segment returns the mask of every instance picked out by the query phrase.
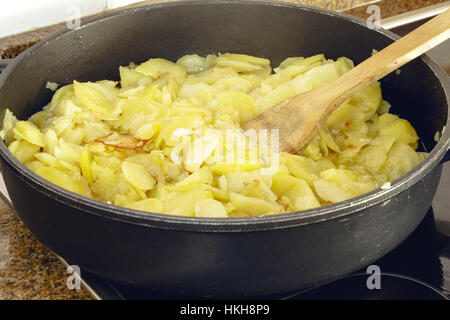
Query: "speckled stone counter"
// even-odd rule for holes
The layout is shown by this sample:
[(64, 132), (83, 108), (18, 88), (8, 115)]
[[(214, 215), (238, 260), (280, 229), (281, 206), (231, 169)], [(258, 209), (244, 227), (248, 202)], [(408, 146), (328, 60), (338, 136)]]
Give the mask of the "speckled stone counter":
[[(66, 268), (56, 255), (39, 242), (8, 207), (0, 199), (0, 299), (94, 299), (85, 288), (70, 290), (66, 284), (69, 275)], [(363, 18), (369, 16), (366, 12), (368, 3), (380, 6), (382, 19), (391, 16), (422, 7), (442, 2), (438, 0), (325, 0), (282, 0), (289, 2), (306, 4), (345, 12)], [(52, 26), (5, 38), (0, 39), (0, 52), (3, 58), (12, 58), (38, 41), (66, 27), (64, 23)], [(167, 1), (153, 0), (148, 2), (153, 3)]]
[(65, 267), (57, 257), (34, 237), (21, 221), (16, 216), (2, 201), (0, 204), (0, 299), (93, 299), (84, 288), (80, 290), (73, 289), (73, 290), (68, 289), (66, 282), (69, 276)]

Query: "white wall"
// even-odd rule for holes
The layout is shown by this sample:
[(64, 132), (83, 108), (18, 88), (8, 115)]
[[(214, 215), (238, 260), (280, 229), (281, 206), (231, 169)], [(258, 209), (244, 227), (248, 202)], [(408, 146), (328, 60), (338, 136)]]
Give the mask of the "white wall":
[(105, 10), (119, 7), (138, 2), (138, 0), (0, 0), (0, 37), (2, 37), (27, 31), (32, 29), (66, 21), (79, 12), (81, 16), (85, 16), (101, 12)]

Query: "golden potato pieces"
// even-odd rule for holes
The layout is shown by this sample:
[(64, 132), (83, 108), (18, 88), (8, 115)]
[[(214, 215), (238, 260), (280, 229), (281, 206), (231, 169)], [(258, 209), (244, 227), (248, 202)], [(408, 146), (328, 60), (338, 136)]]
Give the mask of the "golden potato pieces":
[(391, 105), (382, 99), (380, 82), (373, 83), (359, 91), (337, 108), (319, 128), (308, 144), (296, 154), (279, 153), (267, 147), (268, 138), (262, 140), (253, 132), (243, 132), (239, 126), (272, 106), (297, 94), (319, 87), (336, 79), (353, 67), (353, 61), (344, 57), (329, 61), (323, 54), (307, 57), (289, 57), (273, 68), (269, 59), (238, 53), (221, 53), (202, 56), (191, 54), (181, 57), (175, 62), (156, 57), (142, 63), (119, 67), (120, 81), (73, 82), (56, 90), (50, 103), (27, 120), (18, 120), (10, 110), (6, 110), (1, 135), (13, 155), (30, 169), (52, 183), (77, 194), (139, 211), (201, 218), (229, 218), (267, 215), (306, 210), (346, 200), (378, 188), (387, 182), (400, 177), (424, 159), (426, 153), (416, 151), (419, 138), (411, 123), (389, 112)]

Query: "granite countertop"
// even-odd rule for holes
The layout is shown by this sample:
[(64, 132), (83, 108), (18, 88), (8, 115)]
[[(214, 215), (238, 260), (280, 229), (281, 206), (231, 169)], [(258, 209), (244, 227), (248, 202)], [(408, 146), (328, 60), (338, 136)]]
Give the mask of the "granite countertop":
[[(69, 276), (65, 265), (58, 259), (56, 255), (37, 240), (11, 210), (0, 199), (0, 299), (94, 299), (85, 287), (79, 290), (67, 288), (66, 282)], [(362, 18), (368, 17), (366, 10), (368, 5), (375, 4), (381, 8), (381, 18), (384, 18), (434, 4), (444, 2), (437, 0), (318, 0), (278, 0), (289, 2), (306, 4), (344, 12)], [(0, 51), (2, 58), (12, 58), (38, 41), (57, 31), (66, 27), (64, 23), (0, 39)], [(148, 3), (165, 2), (168, 0), (153, 0)]]

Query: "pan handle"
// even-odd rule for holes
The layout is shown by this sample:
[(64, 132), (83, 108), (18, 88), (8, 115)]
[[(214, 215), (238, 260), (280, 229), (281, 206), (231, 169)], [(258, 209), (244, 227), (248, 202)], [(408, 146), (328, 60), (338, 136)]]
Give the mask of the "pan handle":
[(0, 74), (12, 60), (13, 59), (0, 59)]
[(447, 153), (444, 156), (441, 161), (442, 164), (446, 162), (450, 161), (450, 144), (449, 144), (447, 149)]
[(4, 181), (2, 173), (0, 171), (0, 198), (5, 202), (3, 203), (7, 204), (10, 209), (14, 211), (15, 210), (13, 206), (12, 202), (9, 195)]
[[(4, 181), (2, 173), (0, 171), (0, 197), (8, 206), (10, 208), (14, 211), (14, 208), (5, 184)], [(0, 59), (0, 74), (6, 66), (13, 60), (11, 59)]]

